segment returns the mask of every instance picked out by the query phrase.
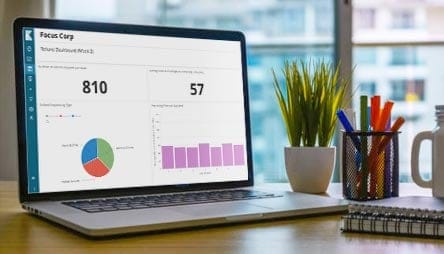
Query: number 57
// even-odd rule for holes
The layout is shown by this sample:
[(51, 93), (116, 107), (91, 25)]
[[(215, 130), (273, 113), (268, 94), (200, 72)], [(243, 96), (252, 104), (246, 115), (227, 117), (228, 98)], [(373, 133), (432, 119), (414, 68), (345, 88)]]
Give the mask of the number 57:
[(190, 94), (193, 95), (202, 95), (203, 90), (204, 86), (204, 84), (202, 83), (191, 83), (190, 86), (190, 91), (191, 89)]

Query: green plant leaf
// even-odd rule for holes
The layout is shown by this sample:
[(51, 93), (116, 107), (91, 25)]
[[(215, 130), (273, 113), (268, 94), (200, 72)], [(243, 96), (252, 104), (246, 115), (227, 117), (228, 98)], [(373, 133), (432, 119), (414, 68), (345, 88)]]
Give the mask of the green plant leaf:
[(333, 64), (321, 60), (317, 62), (291, 61), (293, 62), (285, 61), (282, 71), (284, 78), (284, 84), (280, 84), (279, 80), (274, 70), (272, 68), (273, 83), (276, 96), (281, 112), (286, 129), (289, 142), (291, 146), (329, 146), (334, 134), (336, 123), (336, 113), (338, 109), (344, 105), (344, 100), (345, 92), (351, 80), (339, 79), (339, 65), (335, 68)]

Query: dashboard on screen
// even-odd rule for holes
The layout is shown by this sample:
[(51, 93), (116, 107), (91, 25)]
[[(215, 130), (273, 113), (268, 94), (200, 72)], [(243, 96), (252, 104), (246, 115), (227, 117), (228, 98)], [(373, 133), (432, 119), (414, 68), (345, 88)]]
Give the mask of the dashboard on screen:
[(155, 186), (247, 180), (248, 176), (241, 48), (239, 41), (205, 39), (52, 29), (26, 27), (22, 29), (23, 43), (24, 84), (26, 107), (26, 140), (28, 179), (28, 193), (38, 193), (151, 186)]

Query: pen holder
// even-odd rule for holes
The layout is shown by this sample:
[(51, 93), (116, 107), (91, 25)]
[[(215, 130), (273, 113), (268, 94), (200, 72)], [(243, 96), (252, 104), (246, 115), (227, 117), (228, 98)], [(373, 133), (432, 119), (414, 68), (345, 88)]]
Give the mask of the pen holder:
[(342, 161), (343, 187), (343, 196), (347, 199), (363, 201), (394, 197), (399, 196), (399, 160), (398, 137), (398, 132), (343, 132)]

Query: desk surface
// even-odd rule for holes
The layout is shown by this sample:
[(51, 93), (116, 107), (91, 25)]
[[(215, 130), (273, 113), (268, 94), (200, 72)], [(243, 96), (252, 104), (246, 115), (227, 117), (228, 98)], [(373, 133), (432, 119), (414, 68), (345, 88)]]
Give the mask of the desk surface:
[[(288, 219), (269, 222), (262, 222), (227, 226), (209, 227), (200, 229), (173, 231), (167, 233), (147, 234), (103, 240), (90, 240), (54, 224), (45, 221), (26, 213), (20, 208), (17, 197), (17, 183), (12, 181), (0, 181), (0, 253), (86, 253), (194, 253), (312, 253), (363, 253), (444, 253), (444, 240), (439, 240), (391, 236), (349, 233), (345, 234), (340, 232), (340, 215), (330, 215), (314, 217)], [(402, 184), (400, 190), (401, 194), (431, 195), (430, 191), (418, 188), (411, 184)], [(328, 193), (332, 196), (340, 196), (340, 184), (331, 184)], [(279, 188), (288, 188), (281, 184)]]

